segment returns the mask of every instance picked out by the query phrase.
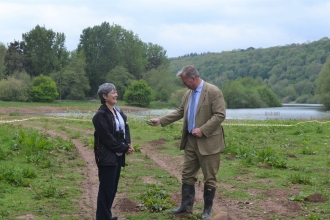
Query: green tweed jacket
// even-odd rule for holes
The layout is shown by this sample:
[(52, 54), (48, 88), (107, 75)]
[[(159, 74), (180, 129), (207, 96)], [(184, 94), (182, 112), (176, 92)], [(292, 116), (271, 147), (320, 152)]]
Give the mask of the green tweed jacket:
[[(223, 130), (221, 124), (225, 119), (226, 116), (225, 103), (222, 93), (219, 88), (215, 86), (204, 81), (203, 87), (197, 107), (196, 111), (195, 126), (196, 128), (200, 128), (204, 135), (200, 138), (197, 138), (197, 142), (199, 151), (201, 155), (209, 155), (221, 152), (224, 148), (224, 137)], [(160, 118), (161, 123), (162, 127), (167, 125), (183, 118), (182, 137), (180, 146), (180, 150), (184, 150), (188, 133), (187, 128), (187, 123), (188, 109), (189, 101), (191, 97), (192, 91), (188, 90), (185, 94), (179, 107), (179, 108), (167, 115)]]

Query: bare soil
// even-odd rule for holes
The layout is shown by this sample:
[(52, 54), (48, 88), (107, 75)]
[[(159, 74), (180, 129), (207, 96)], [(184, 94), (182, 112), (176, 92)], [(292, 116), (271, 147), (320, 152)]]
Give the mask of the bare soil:
[[(271, 216), (276, 215), (286, 216), (286, 219), (295, 219), (300, 215), (299, 213), (304, 211), (302, 206), (298, 203), (288, 200), (289, 195), (299, 195), (299, 189), (294, 189), (289, 190), (279, 189), (270, 190), (263, 194), (267, 199), (263, 200), (249, 201), (239, 201), (227, 198), (220, 197), (218, 192), (214, 200), (213, 211), (213, 220), (230, 220), (253, 219), (257, 220), (272, 219)], [(98, 190), (98, 183), (97, 168), (94, 159), (93, 151), (84, 146), (84, 144), (77, 140), (73, 140), (79, 152), (80, 156), (86, 165), (81, 171), (85, 175), (85, 179), (81, 184), (83, 192), (83, 199), (80, 203), (81, 209), (81, 219), (95, 219), (96, 202)], [(155, 146), (160, 147), (165, 145), (166, 141), (164, 138), (151, 142), (140, 151), (144, 154), (147, 154), (159, 167), (165, 170), (181, 181), (181, 170), (183, 163), (183, 156), (169, 157), (171, 156), (160, 154), (155, 148)], [(136, 213), (140, 211), (139, 206), (136, 202), (130, 200), (124, 193), (119, 191), (114, 202), (112, 210), (113, 214), (119, 217), (119, 219), (126, 219), (121, 213)], [(23, 108), (0, 108), (0, 113), (5, 114), (12, 112), (18, 112), (21, 114), (30, 114), (54, 112), (60, 112), (71, 111), (63, 107), (25, 107)], [(203, 182), (196, 183), (196, 189), (195, 204), (203, 204)], [(316, 194), (306, 199), (306, 202), (324, 202), (325, 200), (322, 195)], [(228, 190), (232, 190), (233, 186), (219, 182), (217, 192)], [(47, 131), (50, 135), (63, 137), (65, 140), (67, 137), (65, 132)], [(180, 206), (181, 194), (171, 194), (173, 200)], [(33, 127), (40, 130), (44, 130), (43, 126), (36, 123)], [(135, 110), (135, 108), (122, 106), (122, 110)], [(251, 191), (250, 194), (255, 195), (262, 194), (257, 191)], [(229, 159), (235, 159), (235, 155), (228, 155)], [(185, 215), (179, 215), (174, 218), (185, 218)], [(93, 131), (83, 131), (90, 134)], [(25, 126), (27, 125), (21, 122), (17, 122)], [(180, 141), (180, 137), (177, 137), (176, 140)], [(131, 159), (127, 157), (128, 162)], [(245, 181), (239, 179), (236, 181)], [(147, 182), (151, 180), (144, 180)], [(268, 167), (263, 168), (268, 169)]]

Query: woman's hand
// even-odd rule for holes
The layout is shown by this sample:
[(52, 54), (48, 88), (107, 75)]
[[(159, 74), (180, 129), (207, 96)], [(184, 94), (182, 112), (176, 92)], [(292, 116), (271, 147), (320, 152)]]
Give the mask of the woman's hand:
[(132, 146), (130, 145), (132, 144), (128, 144), (129, 148), (127, 152), (126, 151), (126, 155), (130, 155), (134, 153), (135, 152)]

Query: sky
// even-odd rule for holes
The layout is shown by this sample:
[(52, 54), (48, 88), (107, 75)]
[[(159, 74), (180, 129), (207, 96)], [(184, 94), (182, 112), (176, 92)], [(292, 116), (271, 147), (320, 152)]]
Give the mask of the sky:
[(99, 25), (103, 22), (119, 25), (125, 29), (131, 31), (139, 37), (143, 42), (156, 44), (162, 46), (167, 52), (168, 58), (181, 56), (192, 53), (217, 52), (245, 49), (249, 47), (264, 48), (317, 41), (324, 37), (330, 38), (330, 0), (324, 0), (96, 0), (92, 1), (80, 0), (0, 0), (0, 42), (6, 45), (15, 40), (22, 41), (22, 33), (28, 33), (38, 25), (66, 35), (66, 46), (69, 51), (76, 50), (82, 31), (87, 28)]

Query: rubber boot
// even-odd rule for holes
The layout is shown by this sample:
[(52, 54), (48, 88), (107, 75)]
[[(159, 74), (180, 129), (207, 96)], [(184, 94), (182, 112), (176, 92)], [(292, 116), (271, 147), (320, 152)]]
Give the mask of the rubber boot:
[(196, 186), (183, 183), (182, 186), (182, 199), (180, 207), (174, 210), (170, 210), (169, 212), (173, 214), (188, 213), (192, 213), (192, 211), (195, 195), (195, 187)]
[(204, 190), (204, 210), (202, 215), (202, 219), (205, 220), (210, 220), (212, 216), (212, 209), (213, 201), (215, 194), (215, 189), (213, 189), (209, 188), (209, 189), (205, 187)]

